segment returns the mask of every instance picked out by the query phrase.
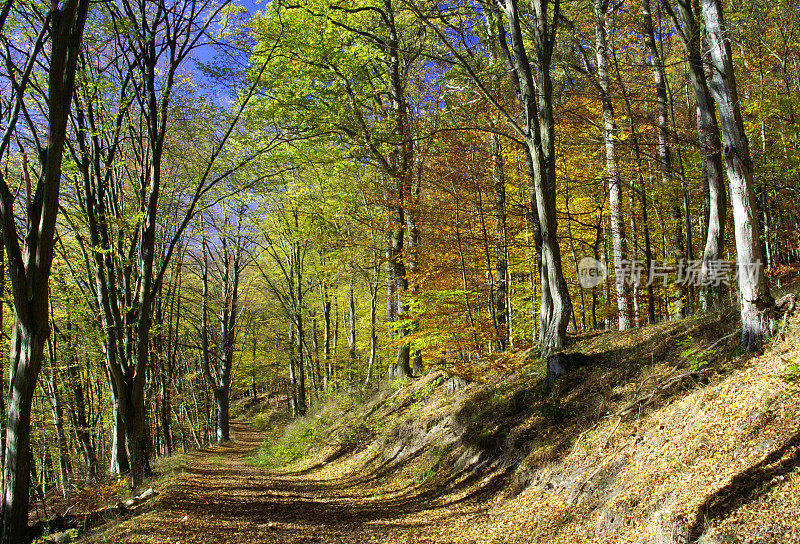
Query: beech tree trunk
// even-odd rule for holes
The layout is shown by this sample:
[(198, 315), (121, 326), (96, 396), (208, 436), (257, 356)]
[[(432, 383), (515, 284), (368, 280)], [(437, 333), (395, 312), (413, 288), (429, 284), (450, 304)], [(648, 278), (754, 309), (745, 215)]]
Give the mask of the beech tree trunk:
[[(395, 21), (395, 13), (391, 0), (383, 0), (382, 16), (388, 33), (383, 46), (388, 67), (389, 87), (389, 107), (392, 119), (392, 135), (393, 139), (389, 156), (385, 156), (373, 145), (373, 153), (381, 163), (388, 177), (387, 200), (389, 215), (387, 219), (387, 313), (388, 321), (396, 323), (405, 318), (405, 296), (409, 287), (404, 252), (404, 239), (407, 226), (406, 209), (406, 200), (411, 197), (409, 193), (412, 183), (414, 157), (413, 144), (410, 137), (411, 129), (408, 119), (408, 107), (405, 90), (405, 83), (401, 73), (406, 68), (404, 53), (401, 48)], [(395, 366), (396, 374), (403, 377), (412, 377), (410, 344), (400, 341)], [(394, 332), (396, 338), (401, 339), (407, 336), (409, 332), (405, 326), (397, 325)]]
[(748, 142), (743, 125), (727, 27), (720, 0), (700, 0), (711, 52), (712, 70), (710, 89), (718, 108), (724, 155), (730, 188), (737, 256), (739, 297), (742, 326), (742, 344), (748, 351), (753, 352), (760, 350), (771, 327), (773, 302), (766, 279), (760, 241), (761, 230), (758, 216), (755, 210), (755, 190), (753, 178), (753, 166)]
[(214, 389), (214, 394), (217, 407), (217, 418), (216, 416), (217, 426), (216, 435), (217, 443), (224, 443), (230, 441), (230, 416), (229, 412), (230, 398), (229, 386), (225, 388), (218, 388)]
[[(552, 81), (550, 73), (554, 43), (559, 22), (560, 2), (556, 0), (533, 0), (534, 21), (533, 36), (536, 63), (530, 62), (521, 30), (521, 15), (515, 0), (506, 0), (503, 10), (508, 21), (508, 39), (501, 24), (497, 34), (508, 68), (514, 72), (520, 103), (524, 116), (524, 126), (518, 127), (528, 152), (533, 181), (531, 207), (536, 213), (541, 246), (540, 283), (541, 287), (539, 343), (543, 352), (547, 354), (562, 348), (572, 311), (572, 306), (562, 266), (560, 249), (557, 237), (557, 223), (555, 203), (556, 181)], [(550, 6), (554, 7), (552, 17), (547, 13)], [(505, 43), (509, 39), (510, 49)]]
[(702, 261), (701, 277), (709, 284), (703, 291), (702, 302), (704, 310), (712, 309), (718, 302), (721, 285), (715, 285), (712, 276), (714, 264), (722, 258), (725, 235), (725, 221), (727, 210), (727, 199), (723, 180), (721, 140), (720, 131), (716, 118), (716, 111), (707, 80), (702, 53), (702, 39), (699, 21), (700, 13), (698, 0), (677, 0), (678, 12), (677, 16), (670, 10), (687, 54), (690, 79), (695, 99), (698, 137), (703, 160), (704, 195), (706, 202), (706, 235)]
[(615, 278), (619, 330), (627, 330), (631, 325), (631, 300), (629, 284), (625, 280), (626, 272), (624, 266), (624, 261), (627, 255), (624, 227), (624, 222), (621, 218), (621, 186), (616, 161), (616, 147), (617, 129), (614, 110), (609, 90), (607, 23), (609, 0), (595, 0), (596, 28), (596, 54), (598, 87), (601, 101), (604, 132), (605, 153), (609, 192), (609, 209)]

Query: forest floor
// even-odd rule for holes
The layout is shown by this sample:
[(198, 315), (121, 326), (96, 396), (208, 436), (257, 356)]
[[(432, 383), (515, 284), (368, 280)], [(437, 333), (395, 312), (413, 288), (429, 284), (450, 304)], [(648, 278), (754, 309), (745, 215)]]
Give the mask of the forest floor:
[[(486, 364), (499, 369), (483, 382), (452, 378), (436, 370), (408, 383), (386, 384), (367, 399), (331, 398), (303, 418), (290, 422), (273, 420), (286, 409), (260, 404), (233, 422), (231, 443), (176, 457), (152, 484), (158, 497), (120, 520), (81, 537), (83, 543), (272, 543), (571, 544), (800, 543), (800, 335), (800, 314), (787, 321), (762, 355), (752, 357), (739, 349), (735, 315), (721, 314), (659, 324), (623, 332), (598, 332), (577, 337), (571, 349), (593, 356), (595, 363), (559, 378), (550, 394), (543, 388), (544, 366), (521, 351)], [(258, 432), (245, 418), (270, 431)]]
[(467, 510), (476, 511), (477, 507), (465, 505), (448, 508), (437, 501), (429, 503), (405, 495), (376, 493), (375, 486), (365, 486), (363, 480), (310, 471), (279, 473), (255, 466), (247, 460), (249, 455), (264, 442), (264, 433), (254, 430), (245, 422), (233, 420), (231, 426), (233, 439), (230, 443), (189, 454), (180, 474), (161, 490), (154, 506), (145, 512), (87, 535), (80, 541), (93, 543), (108, 542), (136, 544), (175, 543), (317, 543), (322, 544), (384, 542), (441, 542), (442, 535), (428, 535), (438, 520), (455, 515), (470, 515)]

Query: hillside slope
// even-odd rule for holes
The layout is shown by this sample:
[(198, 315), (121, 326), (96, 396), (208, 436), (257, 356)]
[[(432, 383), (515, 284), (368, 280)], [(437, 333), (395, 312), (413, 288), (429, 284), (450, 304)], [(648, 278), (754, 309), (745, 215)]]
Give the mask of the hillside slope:
[(795, 317), (762, 357), (749, 357), (739, 351), (729, 315), (693, 319), (624, 332), (597, 333), (579, 339), (570, 349), (590, 354), (597, 362), (559, 379), (550, 395), (542, 385), (542, 362), (511, 356), (492, 365), (506, 370), (487, 377), (486, 383), (470, 383), (435, 371), (402, 388), (387, 387), (367, 402), (331, 403), (319, 413), (290, 425), (283, 439), (270, 441), (257, 456), (263, 465), (289, 465), (280, 470), (321, 481), (338, 482), (371, 498), (404, 497), (409, 501), (424, 501), (427, 506), (405, 516), (425, 526), (425, 542), (562, 542), (567, 543), (800, 542), (800, 471), (800, 396), (793, 378), (800, 358), (800, 323)]

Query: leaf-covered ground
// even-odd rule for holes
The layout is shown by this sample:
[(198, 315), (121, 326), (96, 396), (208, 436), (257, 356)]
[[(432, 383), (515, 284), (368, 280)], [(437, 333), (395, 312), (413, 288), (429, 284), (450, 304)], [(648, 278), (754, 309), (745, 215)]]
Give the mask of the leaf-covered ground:
[(84, 542), (114, 542), (135, 544), (176, 543), (317, 543), (321, 544), (382, 542), (442, 542), (434, 536), (436, 523), (446, 517), (469, 515), (470, 506), (457, 504), (446, 505), (438, 501), (427, 502), (412, 489), (407, 492), (383, 494), (376, 491), (375, 483), (354, 478), (319, 479), (317, 472), (281, 474), (254, 466), (247, 459), (248, 455), (263, 443), (264, 435), (235, 420), (232, 424), (233, 440), (230, 444), (195, 453), (188, 457), (185, 468), (169, 486), (162, 490), (154, 508), (87, 537)]
[[(555, 387), (560, 403), (531, 391), (526, 369), (498, 378), (498, 383), (471, 384), (453, 393), (435, 373), (342, 413), (309, 415), (319, 421), (319, 447), (298, 462), (278, 471), (255, 466), (250, 454), (266, 440), (273, 445), (282, 439), (255, 431), (240, 420), (233, 423), (233, 443), (187, 455), (182, 472), (163, 488), (153, 508), (88, 537), (88, 542), (155, 543), (467, 543), (686, 543), (800, 543), (800, 519), (797, 515), (800, 484), (800, 370), (800, 317), (795, 317), (760, 358), (729, 352), (718, 340), (726, 337), (735, 350), (736, 338), (727, 332), (734, 326), (723, 317), (660, 325), (626, 333), (602, 333), (585, 339), (579, 349), (602, 357), (600, 364), (563, 378)], [(708, 368), (703, 376), (693, 377), (692, 368)], [(343, 432), (354, 427), (362, 433)]]

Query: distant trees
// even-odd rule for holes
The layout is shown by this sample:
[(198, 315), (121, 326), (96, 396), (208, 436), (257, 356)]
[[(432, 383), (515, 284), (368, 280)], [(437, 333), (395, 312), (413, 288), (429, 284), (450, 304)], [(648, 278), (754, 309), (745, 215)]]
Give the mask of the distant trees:
[[(242, 275), (253, 257), (256, 242), (255, 229), (247, 224), (246, 216), (251, 207), (242, 199), (222, 204), (221, 218), (211, 214), (202, 222), (200, 271), (202, 283), (202, 303), (200, 327), (202, 366), (204, 375), (213, 392), (216, 403), (216, 439), (219, 444), (230, 440), (230, 394), (232, 374), (234, 366), (234, 353), (239, 332), (241, 313)], [(212, 329), (217, 331), (212, 338)]]

